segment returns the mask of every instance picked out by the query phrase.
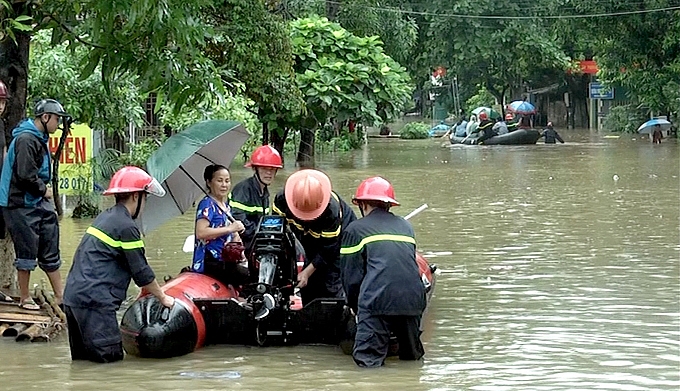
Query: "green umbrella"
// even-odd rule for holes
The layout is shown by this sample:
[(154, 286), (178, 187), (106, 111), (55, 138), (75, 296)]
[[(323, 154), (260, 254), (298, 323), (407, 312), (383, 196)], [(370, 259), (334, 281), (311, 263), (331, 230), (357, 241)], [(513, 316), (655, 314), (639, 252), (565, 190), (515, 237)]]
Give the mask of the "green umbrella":
[(228, 167), (242, 146), (250, 136), (247, 131), (239, 122), (219, 120), (210, 120), (197, 123), (167, 139), (163, 145), (151, 155), (146, 164), (148, 172), (161, 183), (167, 194), (163, 198), (149, 197), (142, 218), (142, 224), (144, 232), (149, 232), (171, 218), (184, 213), (193, 206), (195, 201), (205, 193), (203, 173), (206, 166), (212, 164), (219, 164)]
[(480, 106), (473, 110), (471, 113), (478, 117), (479, 115), (482, 111), (486, 112), (489, 117), (489, 119), (492, 119), (501, 118), (501, 114), (491, 108), (487, 107)]

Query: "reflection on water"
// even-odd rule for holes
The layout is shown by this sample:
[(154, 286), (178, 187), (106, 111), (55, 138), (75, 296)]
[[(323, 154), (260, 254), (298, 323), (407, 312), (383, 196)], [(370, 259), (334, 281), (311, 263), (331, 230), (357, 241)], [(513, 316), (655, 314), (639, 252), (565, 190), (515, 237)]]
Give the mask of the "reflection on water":
[[(568, 144), (552, 145), (442, 148), (437, 141), (372, 140), (364, 150), (320, 158), (318, 167), (328, 172), (338, 193), (348, 201), (359, 182), (369, 175), (382, 175), (393, 181), (401, 207), (393, 209), (402, 216), (426, 202), (431, 207), (412, 219), (419, 247), (442, 270), (425, 324), (424, 341), (427, 356), (421, 364), (389, 360), (385, 368), (373, 371), (360, 370), (338, 348), (318, 346), (267, 348), (224, 346), (209, 347), (187, 356), (166, 360), (143, 360), (128, 356), (124, 362), (106, 366), (70, 362), (66, 340), (45, 344), (22, 344), (0, 340), (0, 379), (3, 389), (90, 390), (104, 387), (111, 390), (143, 389), (186, 390), (233, 389), (418, 390), (677, 390), (680, 386), (680, 226), (680, 165), (677, 141), (666, 139), (660, 146), (627, 137), (604, 139), (595, 134), (560, 131)], [(181, 253), (181, 245), (193, 229), (192, 214), (175, 218), (145, 239), (149, 258), (158, 275), (173, 274), (190, 262), (190, 254)], [(63, 220), (62, 245), (65, 261), (69, 261), (87, 223)], [(272, 189), (280, 189), (293, 168), (286, 168)], [(251, 175), (246, 169), (234, 168), (235, 180)], [(33, 376), (15, 376), (19, 373), (37, 373)]]

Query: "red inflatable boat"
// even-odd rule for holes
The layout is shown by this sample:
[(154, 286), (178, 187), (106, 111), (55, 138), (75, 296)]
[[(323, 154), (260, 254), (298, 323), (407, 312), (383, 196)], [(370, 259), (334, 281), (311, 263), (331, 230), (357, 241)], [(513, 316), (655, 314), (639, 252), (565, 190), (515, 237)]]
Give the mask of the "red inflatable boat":
[[(255, 242), (250, 264), (258, 266), (257, 270), (251, 269), (251, 275), (258, 275), (258, 281), (244, 286), (241, 292), (206, 275), (185, 271), (167, 282), (162, 288), (165, 293), (175, 298), (176, 302), (172, 309), (164, 308), (155, 297), (143, 291), (138, 298), (126, 311), (121, 322), (123, 344), (127, 353), (138, 356), (159, 358), (179, 356), (189, 353), (205, 345), (216, 344), (288, 345), (301, 343), (332, 344), (351, 347), (353, 318), (344, 305), (344, 299), (331, 298), (315, 300), (302, 307), (300, 297), (294, 294), (294, 284), (298, 270), (303, 266), (282, 260), (295, 258), (286, 242), (282, 221), (277, 220), (268, 226), (261, 224)], [(417, 253), (417, 260), (422, 280), (428, 292), (428, 303), (434, 289), (436, 267), (429, 265), (425, 258)]]

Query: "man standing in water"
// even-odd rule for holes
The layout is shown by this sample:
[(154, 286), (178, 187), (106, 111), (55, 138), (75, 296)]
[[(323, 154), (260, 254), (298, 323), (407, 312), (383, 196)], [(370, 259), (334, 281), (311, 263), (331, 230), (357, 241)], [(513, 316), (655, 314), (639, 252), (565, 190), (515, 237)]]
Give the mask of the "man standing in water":
[(155, 296), (163, 306), (170, 308), (174, 305), (174, 298), (165, 294), (161, 289), (145, 257), (144, 244), (135, 221), (143, 211), (148, 193), (162, 198), (166, 193), (158, 181), (138, 167), (124, 167), (115, 173), (104, 195), (115, 195), (116, 204), (100, 214), (86, 231), (75, 253), (72, 267), (67, 278), (64, 299), (64, 311), (67, 317), (71, 354), (72, 360), (89, 360), (94, 362), (105, 363), (122, 360), (124, 356), (121, 335), (116, 316), (116, 312), (125, 298), (131, 280)]
[(53, 289), (56, 303), (61, 305), (63, 292), (61, 276), (59, 270), (61, 263), (59, 247), (59, 226), (56, 212), (51, 202), (52, 190), (50, 185), (51, 175), (51, 158), (48, 146), (49, 135), (55, 132), (64, 119), (70, 117), (59, 102), (53, 99), (43, 99), (36, 104), (34, 111), (34, 119), (28, 119), (20, 123), (12, 132), (13, 139), (9, 146), (3, 166), (0, 182), (0, 203), (7, 226), (13, 242), (16, 255), (14, 264), (17, 270), (20, 295), (20, 307), (29, 310), (39, 310), (40, 308), (29, 295), (30, 273), (38, 266), (46, 272)]
[(363, 217), (350, 224), (343, 233), (341, 251), (342, 279), (347, 299), (347, 304), (357, 316), (357, 329), (353, 353), (354, 360), (360, 367), (378, 367), (383, 365), (388, 352), (390, 332), (398, 339), (400, 360), (418, 360), (425, 354), (420, 338), (420, 321), (426, 305), (426, 291), (421, 279), (416, 259), (416, 245), (413, 228), (407, 221), (389, 211), (390, 207), (399, 205), (395, 198), (393, 186), (382, 177), (371, 177), (362, 182), (357, 189), (353, 201), (360, 209)]
[(344, 296), (340, 279), (339, 257), (341, 233), (356, 217), (351, 207), (332, 191), (330, 179), (321, 170), (305, 169), (292, 174), (287, 180), (284, 189), (275, 196), (273, 209), (275, 213), (285, 216), (293, 233), (304, 249), (306, 256), (303, 269), (297, 276), (303, 306), (317, 298), (339, 298)]

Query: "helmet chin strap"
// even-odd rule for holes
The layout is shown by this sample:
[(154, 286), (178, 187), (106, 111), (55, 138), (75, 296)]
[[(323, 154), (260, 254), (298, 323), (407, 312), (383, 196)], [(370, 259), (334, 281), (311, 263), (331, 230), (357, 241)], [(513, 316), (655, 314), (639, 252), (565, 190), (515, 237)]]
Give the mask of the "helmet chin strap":
[(40, 122), (42, 126), (44, 132), (47, 132), (47, 124), (51, 118), (50, 119), (49, 118), (47, 122), (43, 121), (43, 118), (41, 114), (40, 118)]
[(136, 208), (134, 214), (131, 216), (133, 220), (136, 220), (139, 216), (139, 214), (141, 210), (142, 202), (142, 198), (144, 194), (144, 192), (138, 192), (138, 199)]

